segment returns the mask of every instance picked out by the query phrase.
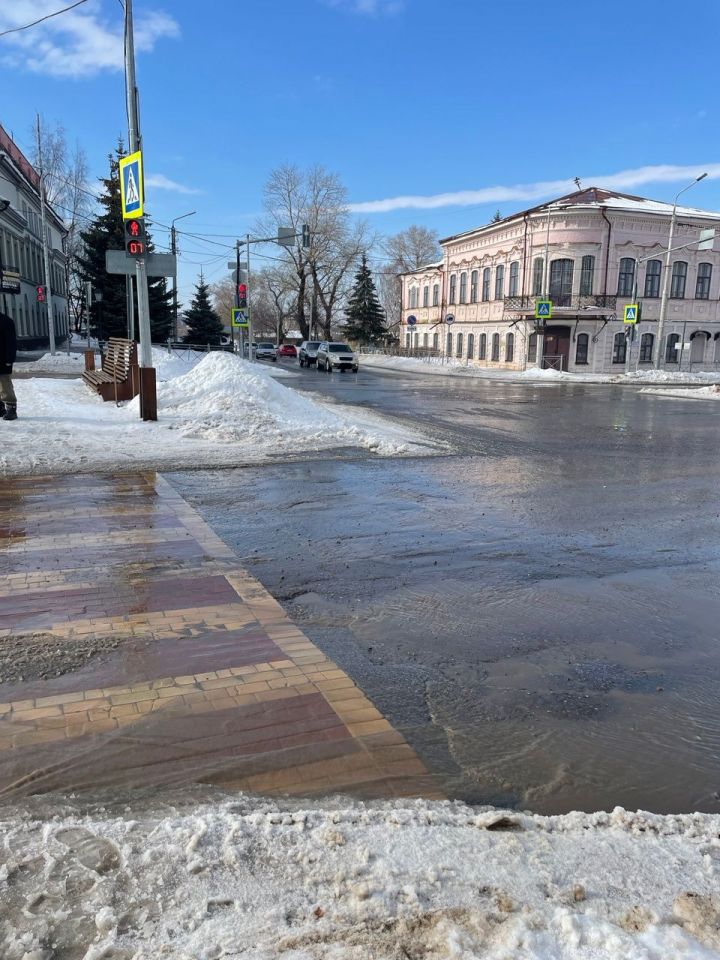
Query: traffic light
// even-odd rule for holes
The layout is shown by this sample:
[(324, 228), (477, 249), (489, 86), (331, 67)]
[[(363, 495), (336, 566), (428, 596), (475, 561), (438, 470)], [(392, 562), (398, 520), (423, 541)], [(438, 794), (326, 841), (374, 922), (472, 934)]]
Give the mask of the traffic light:
[(238, 308), (243, 309), (247, 309), (247, 286), (244, 282), (237, 285), (238, 297)]
[(303, 249), (309, 249), (311, 244), (310, 243), (310, 230), (309, 225), (305, 224), (302, 227), (302, 245)]
[(126, 245), (126, 252), (128, 256), (135, 257), (139, 257), (144, 256), (147, 252), (146, 238), (144, 224), (143, 220), (139, 219), (126, 220), (126, 232), (127, 236)]
[(36, 288), (36, 297), (38, 303), (42, 303), (46, 302), (45, 286), (39, 284)]

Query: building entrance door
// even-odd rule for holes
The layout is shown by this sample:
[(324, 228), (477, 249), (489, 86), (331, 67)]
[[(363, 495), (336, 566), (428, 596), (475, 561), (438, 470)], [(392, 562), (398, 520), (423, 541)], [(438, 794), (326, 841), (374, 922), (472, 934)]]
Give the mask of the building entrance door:
[(544, 332), (543, 341), (543, 348), (542, 369), (556, 369), (562, 371), (567, 371), (569, 366), (570, 346), (570, 328), (563, 326), (548, 326)]

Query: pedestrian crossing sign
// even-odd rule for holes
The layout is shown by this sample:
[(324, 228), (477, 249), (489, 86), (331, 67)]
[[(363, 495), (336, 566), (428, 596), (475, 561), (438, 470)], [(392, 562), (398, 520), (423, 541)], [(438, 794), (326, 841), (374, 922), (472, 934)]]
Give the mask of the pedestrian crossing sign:
[(123, 220), (139, 218), (143, 216), (143, 199), (144, 193), (142, 155), (139, 151), (119, 160), (122, 213)]
[(535, 307), (535, 319), (550, 319), (552, 316), (552, 300), (537, 300)]
[(639, 317), (639, 304), (629, 304), (624, 307), (624, 324), (637, 324)]
[(249, 328), (249, 314), (247, 310), (239, 308), (232, 308), (231, 313), (231, 326), (234, 328)]

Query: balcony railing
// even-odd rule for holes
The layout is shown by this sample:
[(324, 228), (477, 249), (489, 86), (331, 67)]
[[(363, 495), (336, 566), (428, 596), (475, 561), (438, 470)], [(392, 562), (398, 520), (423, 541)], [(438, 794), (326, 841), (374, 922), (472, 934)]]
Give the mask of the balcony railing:
[[(586, 308), (603, 308), (615, 310), (617, 297), (608, 295), (571, 295), (567, 294), (551, 295), (547, 298), (551, 300), (554, 308), (566, 308), (580, 310)], [(536, 301), (545, 297), (524, 295), (504, 297), (504, 309), (508, 312), (534, 311)]]

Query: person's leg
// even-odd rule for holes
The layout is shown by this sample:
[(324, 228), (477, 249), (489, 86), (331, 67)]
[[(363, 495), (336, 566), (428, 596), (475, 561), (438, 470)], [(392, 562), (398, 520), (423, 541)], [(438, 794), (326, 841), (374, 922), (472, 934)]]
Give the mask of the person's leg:
[(13, 420), (17, 418), (17, 401), (12, 382), (11, 374), (0, 375), (0, 404), (1, 408), (0, 415), (4, 419)]

